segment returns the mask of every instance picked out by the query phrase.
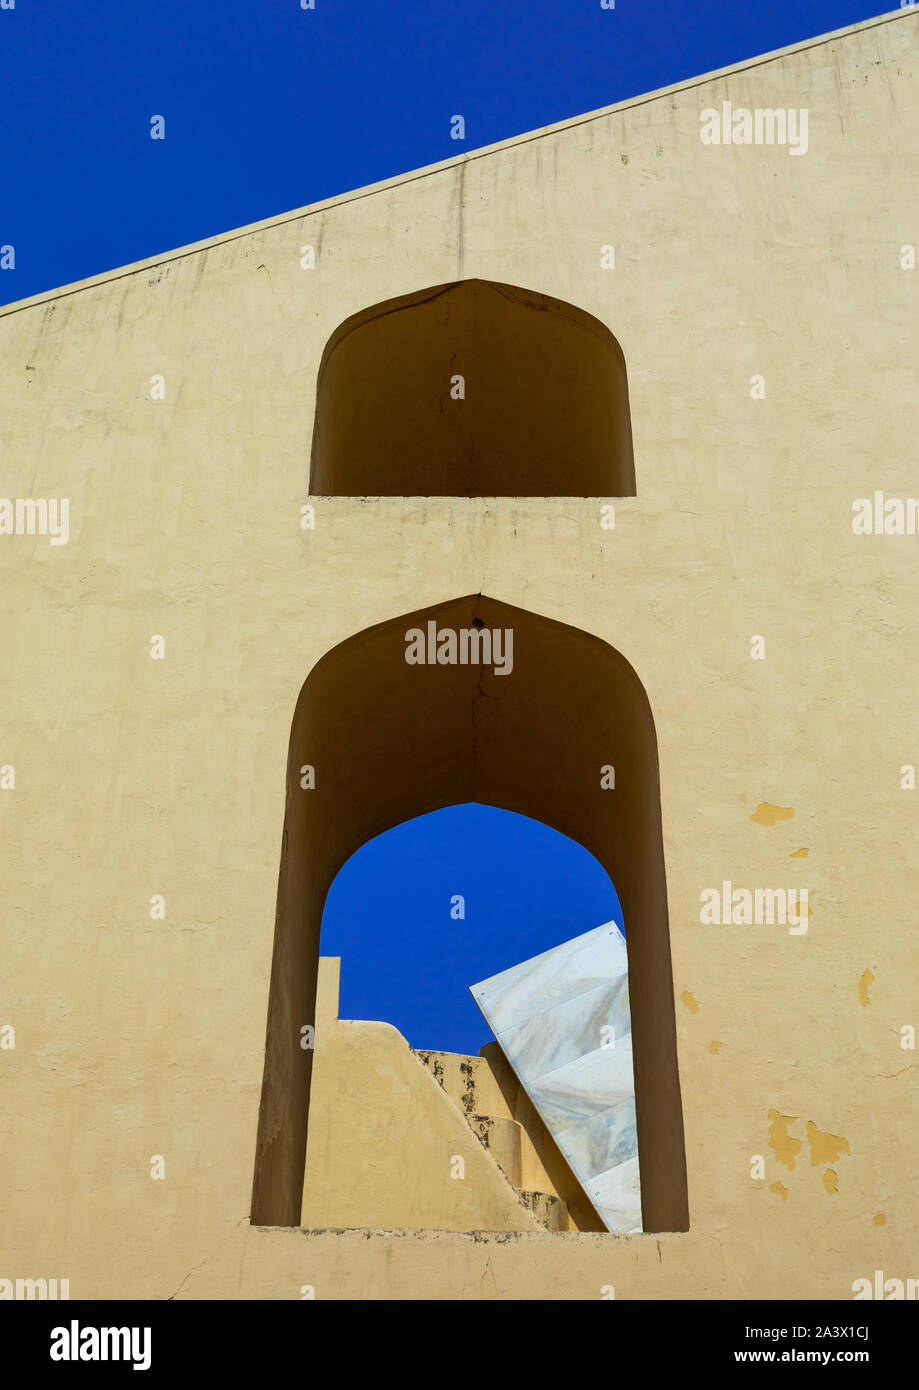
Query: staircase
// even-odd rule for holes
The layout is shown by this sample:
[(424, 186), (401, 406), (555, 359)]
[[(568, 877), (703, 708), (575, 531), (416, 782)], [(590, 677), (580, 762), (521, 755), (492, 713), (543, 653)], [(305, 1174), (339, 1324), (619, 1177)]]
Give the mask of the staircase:
[(546, 1229), (553, 1232), (582, 1229), (571, 1216), (568, 1203), (558, 1190), (559, 1183), (550, 1177), (533, 1137), (533, 1123), (523, 1123), (518, 1114), (528, 1106), (538, 1126), (545, 1129), (525, 1095), (521, 1104), (519, 1083), (497, 1044), (488, 1044), (477, 1057), (451, 1053), (414, 1049), (416, 1055), (458, 1107), (472, 1130), (527, 1207)]

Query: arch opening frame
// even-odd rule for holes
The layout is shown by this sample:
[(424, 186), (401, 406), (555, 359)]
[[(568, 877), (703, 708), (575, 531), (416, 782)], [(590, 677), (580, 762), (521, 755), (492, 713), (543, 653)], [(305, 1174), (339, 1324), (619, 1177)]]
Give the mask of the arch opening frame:
[[(472, 801), (527, 815), (579, 842), (600, 862), (615, 886), (623, 910), (628, 958), (643, 1229), (647, 1232), (687, 1230), (689, 1215), (662, 833), (656, 734), (648, 698), (634, 669), (616, 649), (589, 633), (483, 595), (470, 595), (388, 620), (355, 634), (321, 657), (300, 690), (292, 725), (251, 1215), (253, 1225), (299, 1226), (305, 1166), (312, 1053), (300, 1046), (301, 1026), (314, 1023), (321, 922), (326, 895), (339, 869), (364, 842), (409, 819), (451, 805)], [(504, 676), (485, 664), (408, 664), (406, 633), (431, 623), (437, 631), (512, 630), (514, 668)], [(300, 789), (300, 768), (307, 763), (317, 770), (314, 789)], [(615, 790), (601, 787), (601, 767), (615, 766)]]

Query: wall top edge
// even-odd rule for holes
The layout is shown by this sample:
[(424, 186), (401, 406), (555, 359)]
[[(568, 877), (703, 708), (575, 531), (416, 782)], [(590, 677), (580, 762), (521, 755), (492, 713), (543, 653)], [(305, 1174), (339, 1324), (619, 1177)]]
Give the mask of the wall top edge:
[(843, 40), (887, 24), (919, 15), (919, 2), (716, 70), (500, 141), (487, 146), (306, 205), (300, 208), (215, 235), (87, 278), (0, 306), (0, 318), (31, 307), (75, 294), (260, 232), (305, 218), (472, 162), (634, 108), (818, 47)]

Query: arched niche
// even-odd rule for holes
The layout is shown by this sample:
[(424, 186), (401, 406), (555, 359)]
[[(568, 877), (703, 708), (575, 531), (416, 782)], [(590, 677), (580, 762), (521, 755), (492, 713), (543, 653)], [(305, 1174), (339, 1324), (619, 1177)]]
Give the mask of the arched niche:
[(607, 327), (584, 310), (534, 291), (474, 278), (434, 287), (379, 303), (346, 319), (326, 343), (318, 374), (310, 486), (313, 495), (366, 496), (630, 496), (636, 494), (626, 368), (622, 349)]
[[(655, 730), (647, 695), (633, 668), (617, 650), (586, 632), (482, 595), (470, 595), (370, 627), (336, 646), (316, 664), (299, 694), (292, 725), (252, 1209), (254, 1225), (298, 1225), (304, 1174), (312, 1053), (300, 1047), (301, 1027), (313, 1023), (321, 921), (326, 894), (338, 870), (363, 843), (398, 823), (444, 806), (474, 801), (531, 816), (580, 842), (605, 868), (617, 890), (624, 915), (628, 957), (643, 1224), (646, 1231), (687, 1230), (688, 1210)], [(512, 630), (514, 666), (508, 675), (481, 664), (408, 664), (406, 634), (434, 623), (437, 631)], [(601, 787), (601, 768), (615, 767), (615, 790)], [(301, 789), (301, 767), (315, 768), (315, 787)]]

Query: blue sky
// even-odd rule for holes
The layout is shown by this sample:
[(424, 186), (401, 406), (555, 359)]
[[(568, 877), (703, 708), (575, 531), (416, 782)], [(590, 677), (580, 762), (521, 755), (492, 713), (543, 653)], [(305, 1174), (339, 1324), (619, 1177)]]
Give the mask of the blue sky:
[[(7, 0), (15, 9), (0, 9), (0, 243), (15, 246), (15, 269), (0, 272), (0, 302), (10, 302), (630, 97), (895, 9), (881, 0), (771, 0), (766, 6), (725, 0), (618, 0), (612, 12), (591, 0), (315, 0), (315, 10), (301, 10), (299, 0), (160, 0), (144, 4), (113, 0), (92, 4)], [(465, 117), (466, 142), (450, 140), (450, 117)], [(166, 139), (150, 140), (150, 118), (165, 116)]]
[[(527, 817), (469, 802), (411, 820), (366, 843), (341, 870), (328, 894), (321, 935), (320, 954), (342, 956), (340, 1017), (384, 1020), (397, 1026), (413, 1046), (475, 1055), (492, 1036), (468, 990), (470, 985), (611, 920), (623, 923), (618, 898), (604, 869), (581, 845)], [(456, 896), (463, 897), (464, 918), (453, 917)]]

